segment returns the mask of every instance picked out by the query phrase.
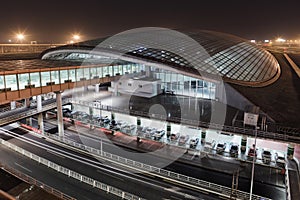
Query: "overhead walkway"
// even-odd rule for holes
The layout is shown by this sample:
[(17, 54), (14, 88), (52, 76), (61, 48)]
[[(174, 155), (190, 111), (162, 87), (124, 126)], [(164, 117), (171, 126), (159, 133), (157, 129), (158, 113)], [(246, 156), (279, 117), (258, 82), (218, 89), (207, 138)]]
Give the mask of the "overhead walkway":
[[(9, 111), (4, 113), (0, 115), (0, 126), (3, 126), (20, 120), (23, 119), (36, 115), (55, 108), (57, 107), (57, 103), (56, 103), (55, 99), (51, 99), (53, 100), (49, 100), (43, 103), (43, 106), (41, 110), (38, 110), (36, 106), (34, 107), (26, 108), (28, 107), (21, 108), (14, 110)], [(62, 102), (63, 106), (64, 105), (69, 103), (69, 99), (63, 99)]]

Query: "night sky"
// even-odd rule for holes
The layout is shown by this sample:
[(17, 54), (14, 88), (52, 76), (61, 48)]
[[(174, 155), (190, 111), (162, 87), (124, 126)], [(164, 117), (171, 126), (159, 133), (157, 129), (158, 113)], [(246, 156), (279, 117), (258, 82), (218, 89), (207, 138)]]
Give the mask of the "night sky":
[(90, 39), (115, 34), (122, 31), (134, 28), (150, 26), (180, 29), (199, 29), (214, 30), (222, 32), (231, 33), (249, 39), (272, 39), (279, 36), (294, 39), (300, 39), (300, 0), (293, 1), (287, 0), (282, 1), (266, 0), (165, 0), (71, 0), (50, 0), (46, 1), (36, 0), (30, 0), (22, 1), (13, 0), (9, 1), (1, 1), (0, 12), (0, 41), (4, 42), (10, 39), (14, 40), (14, 33), (24, 30), (28, 40), (56, 42), (64, 42), (70, 39), (70, 35), (75, 32), (82, 34), (85, 39)]

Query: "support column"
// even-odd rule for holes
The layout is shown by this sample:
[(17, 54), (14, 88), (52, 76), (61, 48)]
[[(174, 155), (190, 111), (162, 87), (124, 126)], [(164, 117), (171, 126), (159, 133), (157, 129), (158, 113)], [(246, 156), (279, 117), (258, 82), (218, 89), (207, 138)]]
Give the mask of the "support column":
[(24, 107), (29, 107), (30, 105), (30, 99), (28, 98), (27, 97), (24, 101)]
[(101, 84), (96, 84), (95, 87), (95, 92), (98, 93), (99, 93), (99, 85)]
[(37, 95), (36, 97), (37, 105), (37, 111), (41, 111), (42, 109), (42, 99), (41, 95)]
[(11, 101), (10, 104), (11, 110), (17, 109), (16, 108), (16, 101)]
[(293, 144), (289, 144), (288, 147), (287, 151), (287, 155), (288, 159), (293, 159), (295, 145)]
[(247, 137), (246, 136), (242, 136), (241, 143), (241, 152), (244, 152), (242, 153), (246, 152), (247, 144)]
[(40, 113), (38, 116), (38, 127), (41, 132), (41, 134), (44, 134), (44, 126), (43, 117), (43, 113)]
[[(140, 117), (137, 117), (137, 130), (140, 130), (141, 125), (141, 121)], [(141, 142), (139, 135), (139, 133), (137, 133), (138, 137), (137, 135), (137, 141), (138, 143)]]
[(203, 129), (201, 133), (201, 143), (205, 143), (206, 141), (206, 129)]
[(167, 139), (169, 139), (171, 135), (171, 126), (170, 122), (167, 122)]
[(62, 104), (62, 96), (60, 91), (54, 93), (56, 93), (57, 110), (57, 115), (58, 131), (58, 135), (61, 137), (65, 136), (64, 135), (64, 126), (63, 121)]
[[(44, 128), (43, 117), (43, 113), (40, 113), (38, 116), (38, 126), (39, 130), (43, 133), (41, 134), (44, 134)], [(38, 112), (42, 111), (42, 99), (41, 95), (37, 95), (36, 97), (37, 105), (37, 110)]]

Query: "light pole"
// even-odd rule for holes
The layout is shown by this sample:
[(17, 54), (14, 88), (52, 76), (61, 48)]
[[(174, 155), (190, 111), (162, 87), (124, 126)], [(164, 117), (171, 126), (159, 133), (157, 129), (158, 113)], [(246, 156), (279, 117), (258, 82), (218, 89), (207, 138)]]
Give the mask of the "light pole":
[(260, 127), (255, 126), (255, 134), (254, 149), (254, 155), (252, 163), (252, 170), (251, 179), (250, 194), (250, 199), (248, 200), (252, 200), (253, 187), (254, 173), (255, 166), (256, 156), (256, 147), (257, 133), (257, 129)]

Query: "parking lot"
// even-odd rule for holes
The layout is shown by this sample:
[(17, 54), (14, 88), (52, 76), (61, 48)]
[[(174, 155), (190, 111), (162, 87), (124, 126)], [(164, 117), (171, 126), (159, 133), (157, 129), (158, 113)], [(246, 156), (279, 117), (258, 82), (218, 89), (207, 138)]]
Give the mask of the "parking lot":
[[(95, 104), (92, 110), (87, 106), (74, 103), (74, 110), (84, 112), (77, 119), (86, 123), (91, 123), (97, 126), (102, 127), (116, 131), (120, 131), (132, 136), (137, 136), (142, 139), (152, 140), (182, 147), (194, 152), (212, 154), (227, 157), (233, 157), (237, 159), (252, 161), (252, 157), (248, 155), (254, 143), (254, 138), (247, 138), (247, 145), (246, 152), (242, 153), (240, 147), (242, 136), (225, 133), (219, 131), (207, 129), (199, 129), (178, 124), (171, 124), (171, 136), (167, 136), (167, 121), (160, 121), (150, 118), (140, 118), (141, 125), (137, 128), (137, 117), (128, 114), (114, 113), (114, 120), (111, 119), (112, 114), (110, 111), (106, 111), (105, 106), (111, 106), (113, 102), (117, 101), (113, 99), (103, 98), (94, 95), (88, 101), (93, 102), (96, 98), (100, 104)], [(276, 163), (277, 153), (285, 158), (285, 152), (287, 148), (287, 144), (271, 141), (257, 139), (256, 152), (257, 157), (256, 162), (262, 164), (269, 165), (273, 167), (282, 167), (282, 163)], [(205, 141), (201, 141), (201, 134), (204, 130), (206, 133)], [(101, 97), (106, 97), (115, 98), (104, 92)], [(269, 154), (263, 157), (264, 150)], [(93, 116), (90, 118), (88, 113), (92, 112)], [(103, 123), (104, 119), (108, 120), (107, 123)], [(99, 110), (100, 106), (105, 110)], [(84, 100), (88, 99), (85, 95)]]

